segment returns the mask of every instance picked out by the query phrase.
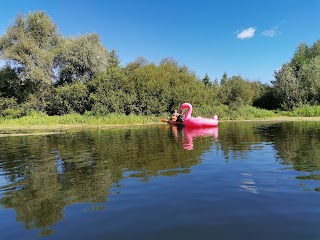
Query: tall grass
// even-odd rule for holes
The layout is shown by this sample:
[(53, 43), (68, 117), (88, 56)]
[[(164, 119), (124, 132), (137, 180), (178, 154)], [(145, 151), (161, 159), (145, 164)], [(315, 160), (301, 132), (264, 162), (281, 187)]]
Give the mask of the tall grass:
[(228, 111), (225, 116), (221, 116), (226, 120), (247, 120), (262, 119), (275, 117), (276, 115), (273, 111), (262, 109), (257, 108), (250, 106), (240, 106), (242, 107), (234, 108), (229, 108)]
[(272, 111), (257, 108), (250, 106), (240, 106), (238, 107), (234, 106), (219, 105), (215, 106), (209, 107), (208, 106), (196, 109), (195, 110), (193, 114), (195, 116), (211, 117), (212, 115), (217, 114), (220, 120), (250, 120), (261, 119), (270, 118), (276, 116), (276, 114)]
[(5, 118), (0, 118), (0, 126), (12, 127), (17, 126), (44, 126), (67, 125), (91, 126), (110, 125), (122, 125), (145, 124), (159, 122), (159, 118), (152, 116), (127, 115), (121, 114), (111, 114), (104, 116), (81, 115), (79, 114), (69, 114), (61, 116), (50, 116), (43, 114), (37, 113), (33, 113), (33, 114), (19, 118), (15, 119)]
[[(101, 126), (112, 125), (116, 126), (123, 125), (151, 124), (152, 123), (161, 123), (161, 118), (153, 116), (130, 115), (118, 114), (112, 114), (97, 116), (92, 115), (90, 112), (83, 115), (77, 114), (69, 114), (61, 116), (49, 116), (45, 114), (37, 113), (34, 112), (26, 116), (19, 118), (0, 117), (0, 127), (13, 127), (13, 128), (45, 126), (49, 127), (54, 126), (72, 125), (73, 126)], [(292, 111), (280, 112), (276, 113), (272, 111), (257, 108), (250, 106), (241, 106), (237, 107), (235, 106), (218, 105), (214, 106), (200, 106), (202, 107), (195, 106), (193, 110), (192, 116), (212, 117), (216, 113), (220, 120), (253, 120), (269, 118), (278, 116), (301, 117), (320, 117), (320, 106), (303, 106)], [(163, 118), (167, 119), (168, 115)]]
[(280, 115), (294, 117), (320, 117), (320, 106), (315, 106), (305, 105), (291, 111), (281, 112), (280, 111)]

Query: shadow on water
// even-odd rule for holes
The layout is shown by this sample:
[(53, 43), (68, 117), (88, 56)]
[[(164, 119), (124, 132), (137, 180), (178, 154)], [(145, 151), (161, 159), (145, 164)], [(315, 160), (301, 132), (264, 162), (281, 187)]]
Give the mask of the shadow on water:
[[(148, 182), (152, 178), (158, 176), (175, 176), (189, 173), (193, 167), (201, 163), (201, 156), (207, 151), (220, 151), (226, 162), (238, 159), (247, 159), (251, 151), (259, 149), (262, 143), (271, 145), (276, 152), (277, 160), (286, 166), (302, 173), (296, 178), (319, 181), (320, 159), (320, 123), (296, 123), (263, 124), (259, 123), (228, 123), (220, 124), (218, 128), (199, 130), (193, 130), (177, 126), (145, 127), (124, 129), (90, 130), (57, 135), (12, 137), (2, 138), (0, 149), (0, 181), (2, 185), (0, 189), (0, 202), (3, 207), (15, 209), (16, 213), (16, 220), (24, 223), (26, 229), (43, 228), (42, 235), (49, 235), (54, 232), (50, 227), (64, 218), (64, 210), (66, 206), (78, 203), (105, 203), (111, 194), (111, 189), (115, 186), (121, 190), (122, 179), (133, 178), (143, 182)], [(244, 185), (249, 186), (253, 183), (246, 179)], [(313, 190), (319, 191), (319, 187)], [(98, 205), (97, 210), (102, 209)]]

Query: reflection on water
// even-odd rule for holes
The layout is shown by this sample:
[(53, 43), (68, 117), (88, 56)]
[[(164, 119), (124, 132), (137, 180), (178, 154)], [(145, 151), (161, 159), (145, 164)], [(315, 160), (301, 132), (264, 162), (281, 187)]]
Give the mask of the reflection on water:
[(193, 140), (195, 138), (207, 137), (211, 137), (216, 141), (218, 138), (218, 127), (206, 128), (190, 128), (178, 125), (171, 125), (173, 126), (169, 126), (170, 130), (174, 137), (176, 141), (178, 141), (182, 142), (183, 148), (183, 149), (188, 150), (192, 150), (194, 149), (194, 145)]
[[(2, 237), (15, 239), (38, 238), (49, 235), (57, 239), (66, 238), (99, 238), (124, 239), (153, 238), (194, 239), (192, 233), (197, 233), (197, 237), (203, 239), (211, 239), (215, 236), (219, 239), (246, 239), (248, 229), (257, 229), (251, 233), (252, 239), (268, 239), (265, 234), (269, 232), (271, 222), (275, 236), (296, 239), (320, 237), (320, 233), (313, 219), (319, 219), (320, 181), (320, 123), (298, 123), (269, 124), (253, 123), (220, 123), (219, 128), (191, 129), (169, 125), (123, 129), (91, 130), (54, 135), (1, 137), (0, 152), (0, 214), (10, 221), (0, 225)], [(305, 217), (295, 218), (297, 210)], [(248, 217), (252, 217), (257, 220), (251, 223)], [(299, 224), (300, 228), (289, 228)], [(20, 227), (19, 222), (23, 223), (24, 229)], [(228, 229), (234, 228), (233, 235)], [(285, 232), (278, 226), (284, 226)], [(126, 233), (121, 229), (127, 229)]]
[(241, 181), (240, 186), (242, 188), (246, 191), (256, 194), (258, 193), (258, 189), (257, 191), (255, 180), (252, 178), (252, 174), (246, 173), (242, 173), (240, 174), (244, 177)]

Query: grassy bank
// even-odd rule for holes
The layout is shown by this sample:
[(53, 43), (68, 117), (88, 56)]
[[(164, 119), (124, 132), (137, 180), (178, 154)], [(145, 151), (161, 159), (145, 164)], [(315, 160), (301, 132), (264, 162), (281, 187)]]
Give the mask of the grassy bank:
[[(167, 119), (168, 116), (159, 117), (151, 116), (130, 115), (112, 114), (101, 116), (93, 116), (89, 114), (82, 115), (78, 114), (71, 114), (60, 116), (50, 116), (38, 113), (33, 113), (33, 114), (19, 118), (0, 117), (0, 129), (50, 129), (61, 128), (65, 129), (69, 128), (86, 127), (94, 127), (119, 126), (141, 125), (146, 124), (161, 124), (161, 119)], [(238, 121), (256, 120), (263, 121), (320, 121), (320, 106), (304, 106), (295, 110), (286, 112), (282, 111), (277, 112), (255, 108), (250, 106), (236, 107), (230, 107), (223, 105), (220, 106), (206, 107), (194, 109), (193, 116), (197, 116), (210, 117), (214, 114), (218, 114), (220, 122), (237, 120)]]
[(279, 112), (280, 115), (292, 117), (320, 117), (320, 106), (316, 106), (304, 105), (306, 106), (302, 106), (291, 111), (281, 112)]
[(33, 113), (32, 115), (14, 119), (8, 118), (0, 118), (0, 128), (4, 129), (9, 128), (40, 128), (44, 127), (49, 128), (57, 128), (64, 127), (62, 128), (81, 127), (91, 127), (112, 126), (116, 126), (145, 124), (149, 124), (159, 122), (159, 118), (152, 116), (143, 116), (129, 115), (129, 116), (117, 114), (111, 114), (104, 116), (92, 116), (76, 114), (71, 114), (60, 116), (49, 116), (37, 113)]

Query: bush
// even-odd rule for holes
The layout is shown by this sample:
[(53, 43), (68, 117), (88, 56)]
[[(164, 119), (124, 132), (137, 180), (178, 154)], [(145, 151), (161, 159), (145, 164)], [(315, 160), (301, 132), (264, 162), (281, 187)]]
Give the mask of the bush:
[(61, 86), (55, 88), (46, 108), (48, 115), (62, 115), (70, 113), (78, 113), (83, 114), (87, 110), (89, 110), (89, 106), (88, 91), (86, 85), (83, 83), (77, 82), (79, 83), (72, 83)]

